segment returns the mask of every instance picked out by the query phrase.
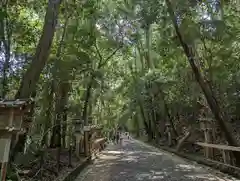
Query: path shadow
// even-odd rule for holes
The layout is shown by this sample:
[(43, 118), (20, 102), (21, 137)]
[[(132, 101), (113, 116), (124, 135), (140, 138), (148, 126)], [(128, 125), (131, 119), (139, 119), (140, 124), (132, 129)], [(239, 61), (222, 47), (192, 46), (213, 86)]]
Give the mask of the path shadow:
[(126, 141), (122, 146), (118, 145), (112, 145), (108, 147), (105, 151), (103, 151), (97, 160), (94, 164), (93, 168), (89, 172), (89, 179), (87, 181), (150, 181), (238, 181), (240, 180), (229, 178), (221, 178), (213, 174), (197, 165), (190, 164), (176, 157), (157, 151), (156, 152), (146, 147), (142, 147), (138, 144), (131, 141)]
[[(182, 160), (176, 159), (164, 153), (159, 152), (155, 152), (146, 148), (141, 148), (136, 144), (131, 144), (131, 141), (127, 141), (123, 146), (116, 146), (114, 150), (110, 149), (103, 152), (101, 158), (98, 163), (97, 163), (99, 167), (103, 166), (109, 166), (109, 172), (111, 180), (117, 180), (115, 181), (126, 180), (139, 180), (148, 181), (157, 180), (161, 180), (168, 181), (166, 180), (177, 181), (183, 180), (186, 181), (224, 181), (222, 180), (235, 181), (227, 178), (220, 178), (210, 173), (204, 169), (199, 166), (189, 164)], [(110, 163), (108, 159), (112, 159)]]

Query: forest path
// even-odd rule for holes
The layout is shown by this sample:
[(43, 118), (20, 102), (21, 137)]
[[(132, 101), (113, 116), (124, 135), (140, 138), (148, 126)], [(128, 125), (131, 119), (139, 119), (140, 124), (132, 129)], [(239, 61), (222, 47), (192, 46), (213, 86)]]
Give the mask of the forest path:
[(80, 174), (75, 181), (182, 181), (240, 181), (240, 180), (233, 178), (225, 176), (222, 174), (215, 173), (215, 172), (200, 165), (193, 163), (189, 162), (174, 155), (170, 154), (148, 145), (140, 141), (131, 138), (129, 141), (125, 136), (122, 145), (110, 145), (100, 154), (98, 159), (96, 159), (92, 165), (90, 165), (84, 170)]

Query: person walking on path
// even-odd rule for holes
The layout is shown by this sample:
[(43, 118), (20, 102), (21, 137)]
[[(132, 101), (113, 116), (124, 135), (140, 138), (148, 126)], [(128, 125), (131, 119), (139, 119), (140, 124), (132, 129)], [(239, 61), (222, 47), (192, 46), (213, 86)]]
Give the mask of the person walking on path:
[(120, 135), (120, 133), (118, 131), (116, 135), (116, 139), (117, 145), (119, 143)]
[(116, 135), (114, 133), (113, 136), (112, 142), (115, 144), (116, 142)]
[(115, 140), (115, 136), (113, 131), (111, 130), (109, 134), (109, 141), (114, 142)]
[(123, 136), (124, 135), (120, 134), (120, 139), (119, 137), (120, 141), (120, 145), (122, 145), (123, 141)]

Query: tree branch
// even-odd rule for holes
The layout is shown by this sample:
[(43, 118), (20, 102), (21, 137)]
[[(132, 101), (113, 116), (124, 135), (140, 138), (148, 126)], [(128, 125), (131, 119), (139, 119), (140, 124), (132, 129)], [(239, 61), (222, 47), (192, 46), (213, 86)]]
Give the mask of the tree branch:
[(105, 61), (101, 63), (102, 62), (99, 62), (98, 67), (98, 69), (105, 65), (106, 65), (107, 62), (116, 54), (118, 50), (121, 50), (119, 49), (123, 46), (120, 46), (114, 50), (105, 60)]
[(100, 64), (102, 62), (103, 58), (98, 47), (96, 43), (95, 42), (94, 46), (96, 49), (98, 55), (100, 59)]

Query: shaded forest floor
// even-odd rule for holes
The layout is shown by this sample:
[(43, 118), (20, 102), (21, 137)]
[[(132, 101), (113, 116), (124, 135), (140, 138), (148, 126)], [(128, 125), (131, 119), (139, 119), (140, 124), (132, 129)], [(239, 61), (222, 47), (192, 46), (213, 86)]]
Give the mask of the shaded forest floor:
[(24, 181), (37, 181), (41, 180), (42, 181), (59, 180), (59, 181), (64, 178), (67, 174), (76, 168), (82, 162), (86, 161), (86, 157), (83, 156), (79, 158), (75, 156), (74, 152), (72, 152), (71, 157), (71, 166), (69, 166), (69, 151), (67, 150), (61, 150), (60, 156), (59, 171), (58, 168), (57, 159), (56, 157), (57, 153), (57, 149), (46, 149), (43, 154), (34, 153), (30, 152), (23, 155), (23, 154), (18, 155), (17, 157), (15, 166), (18, 174), (18, 180), (20, 179)]

